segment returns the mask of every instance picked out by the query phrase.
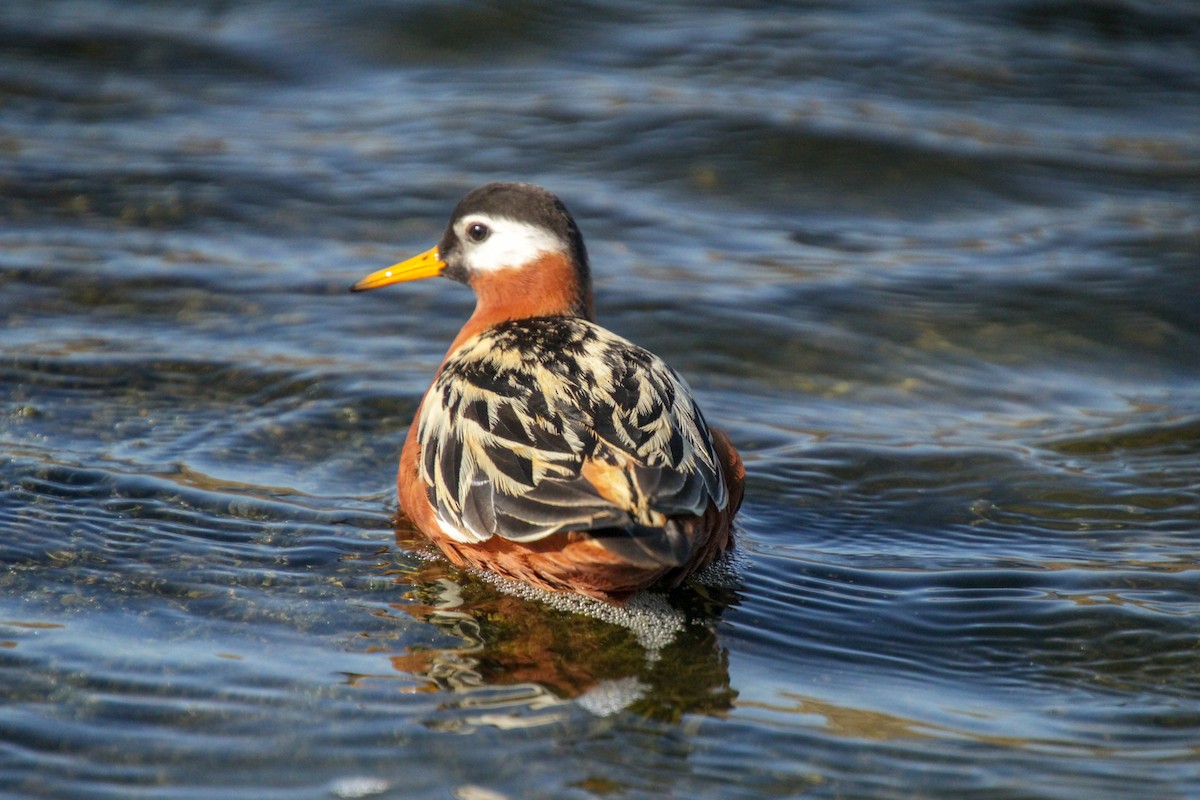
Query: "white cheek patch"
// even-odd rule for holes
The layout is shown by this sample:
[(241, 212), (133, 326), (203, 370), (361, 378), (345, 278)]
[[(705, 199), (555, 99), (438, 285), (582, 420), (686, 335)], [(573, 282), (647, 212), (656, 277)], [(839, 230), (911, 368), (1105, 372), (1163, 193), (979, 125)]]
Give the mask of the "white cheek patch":
[[(568, 244), (545, 228), (502, 217), (494, 217), (484, 214), (472, 214), (460, 223), (459, 236), (463, 243), (466, 265), (469, 270), (475, 272), (484, 272), (522, 266), (547, 253), (562, 252), (568, 249)], [(475, 222), (487, 226), (491, 232), (488, 238), (481, 243), (473, 243), (465, 232)]]

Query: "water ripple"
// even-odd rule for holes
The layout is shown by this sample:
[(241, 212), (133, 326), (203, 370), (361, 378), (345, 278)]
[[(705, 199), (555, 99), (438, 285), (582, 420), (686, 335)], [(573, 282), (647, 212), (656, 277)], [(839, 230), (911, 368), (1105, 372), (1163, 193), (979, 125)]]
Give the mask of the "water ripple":
[[(1197, 790), (1196, 527), (1200, 517), (1198, 238), (1199, 17), (1187, 3), (647, 4), (429, 4), (251, 2), (210, 5), (54, 0), (0, 5), (0, 474), (1, 792), (45, 796), (261, 796), (264, 785), (295, 798), (373, 790), (415, 797), (1096, 797), (1191, 797)], [(363, 296), (345, 292), (354, 278), (435, 244), (457, 197), (486, 179), (540, 181), (564, 196), (587, 236), (603, 323), (661, 354), (692, 384), (708, 417), (737, 441), (751, 475), (735, 557), (720, 578), (652, 596), (665, 613), (595, 613), (450, 568), (394, 513), (396, 456), (420, 397), (473, 301), (464, 287), (438, 280)]]

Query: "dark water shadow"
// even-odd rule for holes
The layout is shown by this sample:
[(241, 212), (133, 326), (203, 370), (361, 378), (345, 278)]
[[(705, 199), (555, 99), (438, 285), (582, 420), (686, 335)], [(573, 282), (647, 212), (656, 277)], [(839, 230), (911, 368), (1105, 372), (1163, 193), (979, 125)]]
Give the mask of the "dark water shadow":
[(601, 718), (622, 714), (662, 722), (676, 722), (686, 714), (719, 714), (731, 709), (738, 693), (730, 685), (728, 652), (718, 639), (715, 628), (725, 610), (739, 601), (735, 588), (690, 583), (668, 593), (644, 592), (622, 607), (580, 596), (545, 592), (492, 576), (457, 569), (433, 553), (427, 541), (401, 518), (396, 525), (397, 544), (403, 552), (390, 571), (397, 583), (410, 587), (392, 608), (446, 635), (437, 642), (410, 644), (390, 658), (395, 670), (426, 680), (422, 691), (447, 693), (436, 718), (426, 721), (430, 727), (462, 733), (481, 726), (520, 728), (562, 722), (582, 711)]

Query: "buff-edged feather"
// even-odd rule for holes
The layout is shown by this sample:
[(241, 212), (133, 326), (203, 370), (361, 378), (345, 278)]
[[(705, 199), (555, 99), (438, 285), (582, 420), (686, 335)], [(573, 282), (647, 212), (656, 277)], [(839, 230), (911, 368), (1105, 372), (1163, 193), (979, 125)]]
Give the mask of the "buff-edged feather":
[(547, 317), (502, 322), (468, 339), (450, 354), (422, 406), (417, 433), (421, 448), (420, 474), (442, 532), (460, 543), (482, 542), (494, 536), (521, 542), (535, 541), (561, 531), (624, 529), (634, 536), (641, 530), (666, 528), (665, 537), (673, 538), (671, 516), (702, 515), (710, 503), (723, 510), (728, 502), (724, 477), (708, 429), (683, 380), (658, 357), (582, 318)]

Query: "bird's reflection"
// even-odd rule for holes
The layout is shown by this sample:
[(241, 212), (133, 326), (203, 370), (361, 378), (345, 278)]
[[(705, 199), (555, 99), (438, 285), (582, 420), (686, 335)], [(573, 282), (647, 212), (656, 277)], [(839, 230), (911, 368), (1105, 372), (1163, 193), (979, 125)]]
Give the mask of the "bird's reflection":
[[(666, 594), (644, 593), (622, 607), (573, 595), (551, 594), (457, 570), (439, 557), (415, 561), (397, 574), (397, 581), (411, 587), (394, 608), (453, 637), (456, 643), (448, 647), (410, 647), (390, 659), (395, 670), (427, 680), (430, 691), (447, 692), (446, 716), (430, 724), (454, 730), (468, 730), (479, 726), (524, 727), (558, 722), (580, 711), (604, 718), (623, 712), (661, 720), (675, 720), (688, 713), (719, 713), (731, 707), (737, 692), (730, 687), (727, 653), (720, 645), (715, 631), (721, 612), (738, 598), (734, 589), (694, 584)], [(402, 523), (397, 529), (397, 543), (405, 550), (418, 553), (427, 545)]]

